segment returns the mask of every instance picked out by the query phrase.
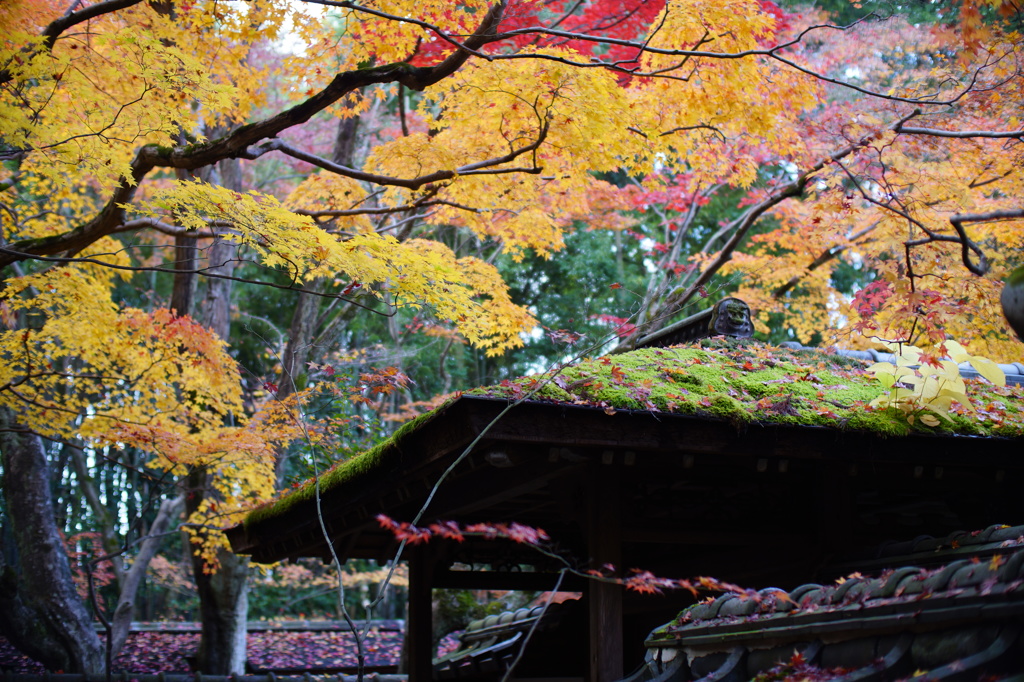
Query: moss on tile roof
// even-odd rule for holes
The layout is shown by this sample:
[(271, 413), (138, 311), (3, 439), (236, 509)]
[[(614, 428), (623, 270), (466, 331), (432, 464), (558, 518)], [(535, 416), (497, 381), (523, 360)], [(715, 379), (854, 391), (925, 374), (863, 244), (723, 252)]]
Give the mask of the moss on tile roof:
[(874, 410), (867, 405), (884, 391), (880, 383), (866, 369), (868, 362), (820, 351), (794, 351), (747, 340), (711, 339), (698, 346), (645, 349), (581, 362), (566, 368), (546, 382), (541, 374), (467, 392), (467, 395), (514, 398), (533, 388), (541, 387), (531, 399), (618, 409), (645, 410), (717, 417), (737, 422), (763, 422), (862, 430), (894, 436), (917, 432), (1010, 437), (1024, 435), (1024, 393), (1020, 387), (996, 387), (983, 380), (970, 380), (968, 391), (978, 408), (978, 414), (954, 407), (952, 423), (943, 420), (937, 428), (911, 424), (896, 410)]
[[(826, 427), (873, 432), (886, 436), (902, 436), (913, 432), (1012, 437), (1024, 435), (1024, 389), (1020, 387), (996, 387), (983, 380), (968, 380), (968, 392), (978, 408), (978, 414), (954, 406), (952, 423), (943, 420), (937, 428), (909, 424), (902, 414), (893, 409), (875, 410), (867, 405), (884, 391), (881, 384), (864, 369), (871, 363), (821, 351), (793, 350), (769, 346), (751, 340), (707, 339), (699, 345), (647, 349), (582, 361), (555, 374), (533, 375), (465, 392), (466, 396), (516, 400), (537, 389), (528, 399), (558, 404), (600, 407), (610, 413), (616, 410), (654, 411), (725, 419), (737, 423), (758, 422)], [(401, 458), (400, 440), (446, 410), (450, 402), (405, 424), (390, 438), (367, 451), (335, 465), (321, 477), (321, 493), (344, 484), (348, 481), (393, 468)], [(245, 519), (246, 526), (277, 515), (296, 503), (315, 497), (312, 479), (279, 499), (253, 511)]]
[[(388, 438), (369, 449), (352, 457), (337, 462), (320, 476), (320, 493), (339, 487), (352, 480), (360, 479), (373, 474), (381, 475), (394, 468), (401, 462), (401, 447), (394, 447), (407, 435), (443, 413), (449, 402), (402, 425)], [(297, 487), (283, 492), (276, 498), (256, 508), (245, 517), (243, 523), (246, 527), (259, 522), (277, 516), (296, 504), (316, 498), (316, 479), (312, 478), (305, 481)]]

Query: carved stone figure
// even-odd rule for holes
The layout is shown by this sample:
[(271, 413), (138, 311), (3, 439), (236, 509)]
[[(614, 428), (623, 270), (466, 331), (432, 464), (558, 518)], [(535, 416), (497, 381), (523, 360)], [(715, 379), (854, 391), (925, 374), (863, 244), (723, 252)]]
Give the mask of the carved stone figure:
[(1001, 295), (1001, 302), (1004, 314), (1009, 323), (1020, 339), (1024, 342), (1024, 265), (1015, 269), (1007, 279)]
[(754, 331), (751, 319), (749, 306), (742, 300), (730, 297), (721, 300), (712, 308), (712, 317), (708, 328), (709, 336), (724, 335), (741, 338), (747, 338), (752, 336)]

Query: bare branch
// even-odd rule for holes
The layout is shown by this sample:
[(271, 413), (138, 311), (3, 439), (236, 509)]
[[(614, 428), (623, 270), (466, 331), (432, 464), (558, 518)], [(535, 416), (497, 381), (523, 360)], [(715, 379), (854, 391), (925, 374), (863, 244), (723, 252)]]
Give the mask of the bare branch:
[(430, 184), (454, 179), (459, 176), (513, 173), (539, 174), (544, 170), (539, 167), (495, 168), (538, 149), (546, 138), (549, 126), (545, 120), (539, 131), (537, 139), (531, 144), (515, 149), (505, 155), (465, 165), (453, 170), (442, 170), (410, 179), (406, 179), (366, 172), (347, 167), (298, 149), (279, 139), (272, 140), (252, 150), (247, 158), (257, 158), (270, 151), (279, 151), (289, 156), (342, 176), (379, 185), (403, 187), (414, 191)]
[(501, 210), (499, 209), (481, 209), (445, 200), (433, 200), (422, 202), (416, 202), (402, 206), (387, 208), (330, 210), (316, 211), (310, 211), (298, 210), (293, 213), (316, 218), (357, 216), (362, 215), (385, 215), (408, 212), (418, 209), (442, 205), (449, 206), (473, 213), (480, 213), (486, 210)]
[(167, 235), (172, 236), (180, 236), (187, 235), (192, 237), (204, 239), (214, 238), (219, 235), (213, 231), (197, 230), (192, 230), (176, 226), (166, 223), (154, 218), (144, 218), (125, 222), (120, 226), (111, 230), (110, 234), (116, 234), (135, 231), (141, 229), (150, 228)]
[[(988, 271), (987, 257), (982, 249), (968, 237), (962, 225), (963, 220), (957, 220), (958, 216), (953, 216), (950, 220), (959, 236), (943, 235), (930, 229), (919, 220), (910, 214), (910, 209), (892, 194), (888, 201), (880, 201), (871, 196), (849, 170), (843, 164), (837, 163), (855, 186), (863, 199), (869, 203), (899, 216), (922, 231), (927, 236), (919, 239), (905, 241), (906, 263), (912, 288), (916, 277), (910, 257), (910, 248), (928, 243), (941, 242), (959, 243), (962, 248), (962, 261), (967, 269), (975, 275), (982, 276)], [(977, 255), (979, 262), (976, 266), (970, 257), (971, 250)], [(982, 217), (981, 221), (994, 219)]]
[[(795, 180), (774, 190), (767, 198), (750, 207), (727, 226), (732, 235), (715, 257), (694, 281), (690, 283), (682, 293), (673, 294), (662, 301), (662, 309), (676, 310), (686, 304), (731, 258), (734, 251), (760, 217), (769, 210), (787, 199), (801, 195), (809, 180), (817, 173), (829, 165), (839, 161), (867, 145), (878, 133), (872, 132), (843, 148), (829, 155), (798, 175)], [(638, 325), (637, 330), (629, 339), (618, 347), (616, 351), (628, 349), (633, 341), (646, 332), (649, 325)], [(921, 109), (916, 109), (887, 128), (892, 130), (921, 114)]]
[(50, 257), (21, 253), (10, 248), (0, 247), (0, 252), (9, 256), (16, 256), (17, 261), (29, 259), (45, 262), (62, 263), (89, 263), (117, 270), (137, 272), (157, 272), (173, 274), (183, 272), (214, 279), (221, 279), (303, 293), (307, 293), (325, 298), (340, 298), (354, 305), (379, 315), (390, 317), (394, 312), (382, 312), (359, 303), (342, 295), (325, 292), (320, 292), (299, 286), (278, 284), (273, 282), (236, 277), (213, 272), (210, 268), (202, 268), (191, 270), (177, 270), (169, 268), (150, 266), (126, 266), (114, 264), (94, 258), (76, 257)]
[[(1024, 208), (1020, 209), (1005, 210), (979, 214), (958, 214), (950, 217), (949, 221), (958, 234), (957, 238), (940, 239), (936, 236), (935, 241), (952, 241), (961, 243), (961, 257), (965, 267), (974, 274), (980, 276), (984, 275), (988, 269), (987, 261), (983, 252), (967, 235), (963, 223), (968, 222), (989, 222), (999, 220), (1015, 219), (1024, 218)], [(978, 266), (972, 263), (970, 257), (970, 251), (974, 251), (979, 257)]]
[(956, 131), (928, 128), (906, 127), (901, 127), (893, 131), (897, 133), (937, 137), (961, 139), (986, 138), (991, 139), (1001, 139), (1012, 138), (1020, 139), (1024, 138), (1024, 130), (1014, 131)]

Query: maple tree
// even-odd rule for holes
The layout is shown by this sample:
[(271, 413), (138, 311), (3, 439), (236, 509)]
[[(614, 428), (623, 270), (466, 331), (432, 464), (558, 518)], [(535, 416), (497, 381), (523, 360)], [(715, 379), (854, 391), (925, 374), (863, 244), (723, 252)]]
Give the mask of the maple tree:
[[(52, 0), (16, 0), (0, 16), (0, 157), (3, 161), (0, 318), (0, 397), (7, 513), (17, 526), (57, 530), (46, 495), (19, 497), (45, 483), (46, 452), (37, 437), (119, 460), (118, 447), (146, 454), (148, 471), (191, 488), (189, 495), (164, 497), (157, 520), (166, 525), (185, 507), (204, 562), (229, 561), (215, 531), (284, 481), (289, 442), (322, 437), (301, 420), (303, 366), (323, 362), (342, 328), (360, 312), (380, 314), (390, 326), (410, 309), (420, 317), (409, 325), (445, 342), (439, 364), (463, 341), (492, 356), (520, 346), (535, 326), (535, 312), (513, 298), (493, 261), (556, 254), (576, 220), (616, 232), (632, 226), (638, 206), (662, 232), (649, 257), (655, 271), (636, 311), (593, 311), (628, 341), (707, 292), (716, 274), (744, 278), (743, 293), (763, 315), (788, 309), (801, 340), (832, 315), (844, 315), (857, 332), (941, 341), (948, 332), (995, 358), (1017, 352), (1002, 328), (972, 326), (970, 319), (993, 319), (998, 280), (1020, 256), (1020, 171), (1012, 144), (1019, 143), (1019, 36), (1007, 20), (984, 20), (979, 7), (967, 2), (953, 28), (898, 28), (909, 37), (882, 55), (873, 19), (840, 29), (816, 12), (787, 13), (768, 0), (726, 5), (709, 1), (485, 2), (309, 0), (305, 3), (110, 0), (65, 6)], [(293, 317), (279, 361), (259, 360), (275, 378), (248, 377), (232, 356), (246, 341), (231, 337), (229, 283), (261, 285), (292, 294)], [(25, 617), (53, 607), (69, 615), (34, 652), (55, 669), (100, 670), (99, 644), (72, 589), (51, 594), (30, 580), (0, 596)], [(851, 302), (831, 303), (829, 276), (843, 256), (869, 265), (880, 279)], [(72, 585), (71, 573), (54, 540), (39, 555), (25, 548), (21, 561), (38, 563), (55, 583)], [(716, 229), (700, 223), (707, 207), (732, 190), (739, 210)], [(123, 587), (114, 620), (123, 626), (131, 618), (133, 573), (114, 571)], [(124, 294), (145, 273), (173, 278), (172, 291)], [(392, 396), (408, 389), (385, 369), (365, 385), (387, 385)], [(137, 556), (151, 555), (161, 525), (153, 518)], [(108, 523), (103, 548), (114, 555), (127, 543)], [(324, 153), (323, 130), (337, 130), (333, 154)], [(270, 294), (258, 294), (247, 312), (256, 317)], [(203, 304), (196, 303), (196, 275), (205, 279)], [(75, 480), (88, 488), (88, 457)], [(552, 339), (579, 333), (554, 327)]]
[[(1020, 261), (1023, 210), (1018, 203), (1020, 176), (1016, 161), (1021, 132), (1014, 108), (1020, 83), (1017, 14), (1008, 5), (976, 6), (967, 3), (954, 24), (934, 20), (913, 25), (897, 16), (881, 21), (858, 21), (839, 36), (826, 34), (801, 44), (801, 66), (829, 76), (822, 84), (822, 105), (804, 117), (799, 145), (770, 148), (737, 138), (732, 143), (760, 163), (760, 177), (748, 188), (725, 179), (709, 183), (686, 173), (665, 179), (664, 188), (637, 185), (637, 200), (655, 215), (636, 236), (653, 243), (649, 254), (656, 267), (637, 315), (641, 333), (685, 304), (700, 304), (710, 291), (735, 291), (756, 310), (760, 332), (784, 340), (863, 347), (884, 339), (939, 347), (946, 338), (957, 338), (978, 352), (1007, 362), (1019, 358), (1020, 347), (1006, 326), (998, 303), (1003, 281)], [(789, 18), (789, 30), (796, 35), (822, 20), (809, 11)], [(1004, 18), (982, 22), (977, 12), (998, 7)], [(723, 217), (708, 214), (709, 208), (724, 203), (737, 207)], [(858, 96), (873, 90), (879, 97)]]

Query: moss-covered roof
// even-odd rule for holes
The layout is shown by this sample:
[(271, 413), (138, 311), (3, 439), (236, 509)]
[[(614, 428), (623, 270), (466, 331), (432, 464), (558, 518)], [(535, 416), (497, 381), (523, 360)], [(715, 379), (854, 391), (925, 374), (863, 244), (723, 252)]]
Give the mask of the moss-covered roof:
[[(424, 424), (440, 416), (451, 401), (402, 425), (391, 436), (369, 449), (350, 458), (336, 462), (319, 478), (320, 494), (355, 480), (368, 484), (371, 478), (380, 477), (397, 465), (401, 455), (401, 450), (395, 446), (408, 434), (413, 432)], [(317, 479), (308, 479), (303, 483), (256, 508), (246, 516), (243, 522), (245, 526), (276, 516), (285, 510), (301, 502), (315, 499), (317, 487)]]
[[(757, 422), (868, 431), (885, 436), (901, 436), (916, 432), (981, 436), (1018, 437), (1024, 434), (1024, 390), (1021, 386), (997, 387), (981, 379), (968, 380), (968, 393), (977, 408), (977, 414), (953, 405), (951, 422), (943, 420), (936, 428), (910, 422), (898, 410), (870, 408), (869, 403), (885, 391), (875, 376), (865, 371), (869, 362), (824, 352), (778, 348), (751, 341), (710, 339), (697, 346), (646, 349), (583, 361), (555, 372), (520, 378), (465, 392), (463, 396), (598, 407), (610, 414), (620, 410), (652, 411), (728, 420), (735, 423)], [(401, 456), (403, 440), (429, 422), (440, 417), (454, 404), (451, 400), (435, 410), (403, 425), (393, 436), (365, 452), (335, 465), (320, 480), (321, 493), (354, 482), (362, 488), (396, 467)], [(312, 480), (248, 514), (246, 526), (277, 515), (298, 502), (313, 499), (315, 486)]]
[(872, 431), (884, 435), (901, 436), (915, 431), (966, 435), (1015, 437), (1024, 434), (1024, 391), (1019, 387), (998, 387), (980, 379), (968, 380), (968, 393), (978, 408), (977, 414), (954, 406), (952, 422), (942, 421), (938, 427), (910, 424), (902, 412), (869, 408), (869, 403), (885, 391), (874, 375), (865, 371), (869, 362), (815, 350), (793, 350), (765, 345), (754, 341), (711, 339), (698, 346), (645, 349), (581, 362), (553, 374), (532, 376), (466, 392), (471, 395), (516, 399), (529, 390), (538, 389), (529, 399), (621, 409), (646, 410), (724, 418), (731, 421), (779, 423)]

